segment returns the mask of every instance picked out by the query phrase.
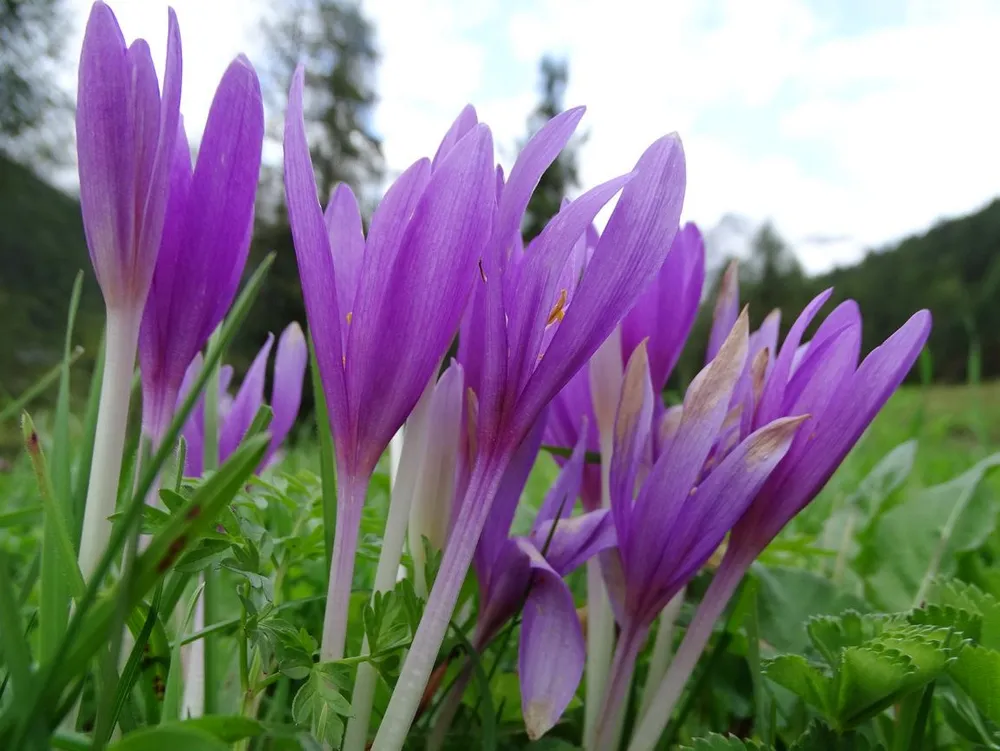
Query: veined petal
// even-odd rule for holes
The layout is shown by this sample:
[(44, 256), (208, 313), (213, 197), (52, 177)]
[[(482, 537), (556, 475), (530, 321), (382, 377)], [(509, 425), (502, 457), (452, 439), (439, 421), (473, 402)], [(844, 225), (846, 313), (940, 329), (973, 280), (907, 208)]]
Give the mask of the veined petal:
[[(202, 394), (181, 430), (181, 435), (186, 442), (185, 464), (184, 475), (190, 477), (199, 477), (203, 474), (204, 448), (204, 398)], [(185, 399), (193, 385), (203, 365), (203, 356), (198, 352), (187, 368), (178, 395), (178, 405)]]
[(336, 289), (336, 277), (327, 229), (319, 202), (305, 131), (302, 105), (304, 70), (299, 65), (293, 77), (286, 117), (284, 140), (284, 178), (288, 211), (309, 327), (325, 395), (339, 459), (343, 460), (349, 435), (349, 420), (344, 375), (341, 318)]
[(115, 300), (124, 283), (124, 271), (120, 260), (126, 256), (134, 235), (134, 188), (135, 160), (134, 137), (127, 112), (130, 84), (130, 72), (125, 41), (113, 12), (102, 2), (96, 2), (92, 7), (84, 37), (80, 61), (76, 121), (81, 209), (88, 247), (98, 281), (106, 298), (111, 294)]
[(522, 710), (528, 735), (531, 740), (537, 740), (555, 725), (575, 694), (584, 670), (585, 656), (585, 643), (572, 595), (562, 579), (527, 541), (520, 541), (521, 548), (528, 555), (533, 576), (530, 592), (524, 608), (518, 664), (522, 699)]
[(269, 334), (265, 343), (253, 361), (244, 378), (239, 391), (230, 409), (221, 423), (219, 441), (220, 465), (234, 452), (249, 429), (257, 412), (264, 403), (264, 390), (267, 362), (274, 339), (273, 334)]
[(436, 168), (458, 142), (473, 128), (479, 123), (475, 108), (470, 104), (464, 107), (445, 135), (432, 160), (432, 170)]
[(630, 587), (641, 586), (640, 582), (650, 582), (664, 541), (671, 534), (688, 492), (695, 486), (727, 415), (733, 389), (744, 368), (748, 344), (748, 315), (743, 311), (715, 358), (693, 379), (685, 397), (680, 425), (668, 452), (657, 461), (638, 495), (634, 508), (628, 538), (619, 537)]
[(739, 301), (739, 289), (738, 262), (734, 259), (727, 267), (721, 281), (714, 310), (713, 320), (706, 357), (706, 363), (714, 359), (720, 348), (734, 326), (740, 310)]
[(616, 545), (617, 541), (614, 524), (609, 510), (603, 509), (568, 518), (551, 519), (536, 527), (529, 538), (536, 549), (544, 552), (544, 557), (551, 567), (562, 576), (566, 576), (593, 556)]
[(264, 465), (284, 441), (294, 424), (299, 410), (308, 355), (307, 344), (303, 333), (298, 323), (293, 322), (284, 330), (279, 338), (275, 359), (271, 401), (270, 405), (273, 411), (273, 418), (269, 429), (271, 441), (264, 459)]
[(622, 357), (626, 361), (640, 341), (647, 338), (652, 382), (655, 392), (661, 392), (681, 353), (698, 311), (704, 280), (704, 243), (698, 228), (690, 222), (676, 234), (672, 247), (654, 281), (650, 283), (622, 322)]
[[(586, 426), (585, 446), (588, 451), (600, 451), (599, 440), (590, 392), (588, 368), (582, 368), (553, 399), (549, 406), (549, 415), (543, 441), (550, 445), (568, 448), (574, 447), (580, 437), (579, 431)], [(585, 462), (583, 467), (580, 494), (584, 509), (590, 511), (600, 507), (600, 464)], [(554, 460), (562, 467), (568, 461), (565, 457), (553, 455)]]
[(514, 432), (523, 430), (540, 408), (550, 400), (588, 359), (628, 311), (662, 264), (676, 234), (685, 185), (684, 156), (677, 136), (665, 136), (650, 146), (637, 162), (633, 179), (625, 186), (584, 274), (574, 300), (523, 392)]
[[(610, 461), (610, 499), (612, 512), (620, 546), (623, 550), (623, 555), (627, 554), (627, 542), (630, 538), (636, 477), (639, 469), (639, 458), (647, 443), (652, 419), (654, 397), (650, 380), (645, 344), (640, 343), (629, 360), (624, 379), (614, 427), (614, 446)], [(602, 456), (602, 461), (608, 461), (607, 457)]]
[(340, 183), (335, 186), (324, 214), (337, 275), (337, 286), (338, 304), (345, 312), (345, 332), (350, 328), (354, 301), (359, 281), (365, 253), (365, 242), (362, 221), (356, 198), (350, 186)]
[(808, 450), (800, 453), (794, 445), (789, 468), (781, 467), (773, 481), (767, 483), (734, 530), (732, 544), (760, 550), (817, 494), (884, 404), (902, 381), (920, 353), (930, 332), (931, 314), (923, 309), (915, 314), (887, 340), (868, 355), (850, 380), (841, 388), (815, 425), (804, 426), (803, 432), (808, 431)]
[(349, 398), (356, 408), (365, 410), (357, 416), (359, 467), (369, 472), (412, 408), (429, 377), (453, 340), (476, 275), (476, 256), (489, 237), (494, 211), (493, 148), (491, 133), (485, 126), (478, 126), (454, 148), (432, 175), (413, 213), (392, 266), (379, 269), (372, 265), (378, 258), (367, 259), (363, 278), (368, 269), (386, 276), (383, 299), (361, 298), (372, 289), (360, 286), (348, 340), (346, 373)]
[(662, 539), (652, 552), (656, 556), (652, 570), (656, 573), (638, 594), (640, 618), (648, 624), (676, 593), (704, 564), (721, 543), (726, 534), (739, 519), (774, 469), (786, 454), (798, 427), (806, 418), (801, 416), (782, 418), (758, 430), (738, 445), (701, 484), (686, 491), (681, 489), (658, 501), (680, 504), (678, 512), (670, 515), (677, 520), (669, 532), (670, 544), (664, 545)]
[(770, 359), (766, 373), (770, 372), (771, 365), (778, 352), (777, 344), (780, 326), (781, 314), (780, 309), (775, 309), (768, 314), (757, 330), (751, 333), (750, 338), (749, 358), (751, 363), (761, 350), (767, 349), (770, 354)]
[(481, 592), (480, 609), (477, 615), (477, 623), (474, 644), (478, 649), (484, 648), (508, 621), (518, 613), (528, 593), (532, 578), (532, 570), (529, 557), (515, 539), (503, 539), (493, 562), (486, 568), (476, 570)]
[[(521, 221), (531, 196), (546, 169), (555, 161), (574, 133), (585, 111), (585, 107), (576, 107), (563, 112), (550, 119), (528, 142), (520, 152), (507, 180), (500, 198), (499, 213), (494, 235), (499, 246), (505, 249), (515, 234), (519, 232)], [(500, 258), (502, 267), (507, 258)]]

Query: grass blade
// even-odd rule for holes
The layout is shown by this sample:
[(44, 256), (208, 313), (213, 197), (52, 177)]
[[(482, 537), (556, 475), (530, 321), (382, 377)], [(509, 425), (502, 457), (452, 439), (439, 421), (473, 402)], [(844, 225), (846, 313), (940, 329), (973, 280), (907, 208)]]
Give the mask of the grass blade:
[(30, 666), (31, 660), (28, 651), (27, 640), (23, 638), (23, 631), (13, 581), (10, 576), (9, 562), (4, 552), (0, 548), (0, 654), (8, 672), (9, 680), (15, 699), (18, 703), (27, 697), (31, 680)]
[[(0, 410), (0, 423), (5, 422), (19, 414), (28, 404), (44, 392), (58, 380), (63, 370), (63, 363), (60, 362), (48, 371), (33, 385), (13, 401)], [(74, 350), (70, 360), (70, 365), (74, 364), (85, 351), (79, 347)]]
[(102, 335), (91, 380), (82, 433), (79, 443), (79, 450), (76, 460), (77, 471), (75, 484), (72, 490), (71, 509), (72, 529), (74, 545), (78, 550), (81, 532), (92, 461), (92, 457), (96, 435), (96, 426), (99, 409), (101, 384), (103, 379), (104, 357), (104, 341)]
[(144, 655), (144, 652), (157, 620), (161, 594), (161, 590), (158, 586), (149, 608), (148, 613), (141, 629), (135, 640), (134, 645), (119, 680), (113, 704), (108, 732), (114, 727), (129, 697), (139, 674), (139, 667)]

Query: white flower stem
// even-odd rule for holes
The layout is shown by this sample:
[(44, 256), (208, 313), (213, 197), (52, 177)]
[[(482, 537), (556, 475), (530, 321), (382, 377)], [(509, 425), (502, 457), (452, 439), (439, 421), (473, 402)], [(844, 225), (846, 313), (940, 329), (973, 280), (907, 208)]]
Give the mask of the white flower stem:
[(320, 653), (322, 662), (340, 660), (344, 655), (351, 590), (361, 519), (369, 478), (356, 478), (339, 471), (337, 514)]
[(89, 580), (108, 544), (112, 530), (112, 522), (108, 519), (115, 513), (128, 417), (131, 388), (137, 345), (140, 315), (133, 311), (108, 309), (107, 313), (105, 359), (94, 445), (84, 516), (79, 555), (80, 569), (85, 579)]
[[(599, 560), (592, 557), (587, 563), (587, 619), (588, 623), (587, 634), (586, 690), (584, 736), (584, 747), (592, 750), (595, 746), (597, 729), (614, 649), (615, 621), (603, 578)], [(613, 442), (613, 431), (602, 429), (600, 433), (601, 455), (601, 484), (602, 508), (610, 508), (610, 459)]]
[[(197, 642), (197, 647), (191, 650), (191, 673), (193, 677), (197, 674), (202, 684), (200, 691), (192, 687), (190, 692), (191, 704), (186, 707), (190, 717), (199, 717), (205, 714), (214, 714), (217, 710), (217, 693), (224, 680), (217, 666), (218, 642), (214, 633)], [(206, 383), (204, 397), (203, 446), (203, 468), (205, 472), (217, 470), (219, 462), (219, 369), (217, 365), (212, 370)], [(213, 624), (221, 614), (217, 612), (218, 595), (221, 584), (219, 571), (207, 568), (201, 576), (204, 586), (198, 599), (195, 619), (201, 618), (201, 628)], [(209, 338), (209, 349), (217, 343), (219, 335), (218, 330)], [(185, 701), (189, 695), (187, 686), (185, 686)]]
[[(400, 466), (407, 451), (401, 444), (401, 430), (390, 445), (390, 471), (393, 481), (389, 510), (375, 578), (374, 591), (384, 593), (394, 589), (405, 540), (413, 493), (413, 471), (418, 467)], [(348, 723), (343, 747), (344, 751), (364, 751), (366, 744), (377, 679), (377, 672), (371, 663), (362, 663), (358, 665), (352, 700), (353, 715)], [(363, 640), (361, 655), (369, 654), (367, 635)]]
[(649, 664), (638, 716), (642, 718), (652, 701), (653, 696), (665, 673), (671, 658), (675, 622), (684, 601), (686, 589), (682, 588), (661, 611), (659, 623)]
[(503, 466), (485, 466), (477, 462), (438, 573), (419, 626), (403, 665), (399, 678), (372, 746), (372, 751), (399, 751), (403, 746), (444, 638), (463, 583), (501, 478)]
[(636, 726), (628, 751), (652, 751), (656, 746), (669, 721), (678, 700), (711, 636), (714, 624), (722, 614), (749, 565), (749, 561), (741, 560), (731, 554), (724, 559), (697, 610), (680, 646), (663, 679), (658, 686), (649, 706)]

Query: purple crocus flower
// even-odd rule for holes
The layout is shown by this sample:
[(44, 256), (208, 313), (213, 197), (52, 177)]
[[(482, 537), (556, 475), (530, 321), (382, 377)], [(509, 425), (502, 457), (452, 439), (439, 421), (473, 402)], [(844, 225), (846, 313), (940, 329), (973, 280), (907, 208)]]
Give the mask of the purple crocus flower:
[(183, 126), (179, 128), (174, 149), (167, 219), (140, 331), (139, 358), (142, 379), (144, 432), (158, 443), (172, 415), (187, 364), (201, 350), (230, 307), (245, 266), (252, 232), (255, 194), (259, 175), (264, 127), (262, 99), (258, 79), (248, 60), (241, 55), (230, 64), (216, 91), (194, 171)]
[[(540, 177), (567, 143), (584, 112), (580, 107), (555, 116), (525, 146), (506, 181), (499, 172), (494, 180), (500, 194), (490, 245), (484, 247), (476, 289), (459, 336), (459, 358), (465, 367), (467, 383), (475, 394), (478, 425), (475, 454), (468, 483), (436, 581), (376, 739), (375, 748), (396, 749), (402, 745), (434, 663), (461, 586), (509, 461), (548, 403), (591, 356), (631, 308), (663, 263), (677, 230), (685, 183), (684, 160), (679, 139), (673, 135), (659, 139), (644, 152), (632, 172), (596, 187), (565, 206), (522, 254), (518, 246), (520, 224), (529, 198)], [(622, 193), (578, 284), (572, 255), (599, 210), (618, 193)], [(474, 127), (474, 118), (459, 119), (453, 128), (457, 135)]]
[[(833, 291), (827, 290), (814, 299), (795, 321), (772, 363), (764, 353), (756, 355), (757, 368), (741, 380), (735, 400), (742, 404), (740, 420), (733, 430), (738, 435), (791, 413), (811, 415), (795, 437), (783, 460), (758, 491), (732, 531), (726, 554), (650, 706), (638, 726), (629, 749), (641, 751), (654, 747), (686, 682), (710, 636), (714, 625), (751, 563), (789, 521), (816, 496), (913, 365), (930, 332), (931, 313), (921, 310), (858, 365), (861, 335), (861, 316), (855, 301), (847, 300), (830, 313), (807, 344), (801, 344), (804, 332)], [(761, 341), (775, 341), (778, 321), (773, 319), (759, 330)], [(766, 353), (770, 343), (759, 350)]]
[(635, 487), (651, 437), (654, 409), (647, 354), (642, 344), (633, 353), (624, 379), (615, 427), (610, 472), (611, 504), (619, 545), (603, 557), (613, 610), (621, 627), (601, 715), (597, 737), (597, 748), (611, 748), (616, 744), (617, 722), (638, 654), (654, 619), (712, 554), (786, 452), (803, 417), (784, 417), (761, 427), (730, 449), (723, 459), (710, 462), (726, 437), (725, 429), (731, 396), (743, 371), (748, 349), (747, 316), (744, 312), (710, 364), (691, 382), (673, 430), (660, 437), (661, 451), (637, 493)]
[(306, 308), (336, 447), (338, 510), (321, 653), (325, 661), (342, 657), (360, 518), (368, 481), (379, 457), (414, 406), (452, 340), (477, 274), (477, 258), (488, 240), (496, 209), (492, 135), (487, 127), (475, 124), (460, 135), (449, 133), (433, 163), (425, 158), (410, 166), (389, 189), (372, 218), (369, 234), (365, 238), (356, 201), (347, 185), (335, 187), (324, 217), (319, 202), (306, 139), (302, 108), (303, 69), (298, 68), (293, 79), (284, 138), (286, 194)]
[(93, 4), (86, 28), (80, 62), (76, 129), (82, 218), (90, 256), (107, 308), (105, 359), (79, 561), (83, 575), (89, 578), (111, 535), (111, 517), (116, 501), (140, 322), (161, 241), (173, 153), (178, 129), (182, 62), (179, 30), (174, 12), (169, 10), (166, 64), (161, 95), (148, 44), (140, 38), (127, 47), (114, 13), (103, 2)]
[[(273, 415), (268, 431), (272, 438), (258, 472), (267, 467), (293, 426), (299, 409), (308, 354), (304, 334), (297, 323), (292, 323), (281, 333), (275, 357), (270, 405)], [(235, 397), (231, 396), (229, 389), (233, 374), (232, 366), (221, 366), (219, 374), (219, 451), (218, 464), (222, 465), (237, 448), (251, 426), (255, 416), (264, 402), (264, 391), (267, 365), (274, 337), (270, 334), (248, 370)], [(200, 477), (204, 471), (204, 396), (202, 396), (182, 430), (186, 445), (185, 476)], [(202, 367), (202, 356), (197, 354), (187, 369), (179, 393), (178, 402), (183, 401)]]

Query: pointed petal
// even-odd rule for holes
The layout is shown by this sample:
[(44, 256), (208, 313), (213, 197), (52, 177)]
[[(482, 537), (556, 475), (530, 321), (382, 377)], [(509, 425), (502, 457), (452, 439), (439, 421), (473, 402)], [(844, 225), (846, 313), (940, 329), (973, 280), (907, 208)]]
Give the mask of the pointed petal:
[(271, 402), (273, 417), (270, 427), (271, 441), (264, 461), (264, 465), (283, 442), (292, 428), (298, 415), (301, 399), (308, 354), (308, 349), (304, 335), (299, 325), (294, 322), (284, 330), (279, 338), (275, 360)]
[(706, 357), (706, 363), (714, 359), (720, 348), (734, 326), (740, 310), (739, 301), (739, 290), (738, 261), (734, 260), (727, 266), (721, 281), (714, 310), (713, 320)]
[[(585, 445), (586, 451), (600, 451), (599, 440), (590, 392), (588, 368), (582, 368), (556, 396), (549, 405), (549, 415), (543, 442), (549, 445), (569, 448), (574, 447), (579, 439), (582, 428), (586, 426)], [(582, 472), (580, 495), (584, 510), (591, 511), (600, 507), (600, 464), (585, 462)], [(567, 458), (553, 454), (553, 458), (561, 467), (566, 464)]]
[(365, 252), (365, 241), (361, 217), (356, 198), (350, 186), (342, 183), (334, 187), (324, 215), (337, 275), (337, 284), (338, 306), (344, 311), (345, 323), (349, 326)]
[(536, 527), (529, 538), (536, 549), (542, 551), (546, 560), (552, 568), (562, 576), (566, 576), (593, 556), (616, 545), (617, 541), (614, 524), (609, 510), (603, 509), (569, 518), (551, 519)]
[[(777, 344), (780, 326), (781, 316), (780, 310), (775, 309), (768, 314), (758, 329), (750, 334), (750, 348), (749, 357), (752, 362), (759, 352), (766, 349), (770, 352), (770, 358), (772, 362), (778, 351)], [(771, 368), (769, 363), (768, 372)]]
[(432, 163), (432, 170), (437, 168), (441, 162), (461, 139), (474, 127), (479, 123), (475, 108), (470, 104), (464, 107), (445, 135), (434, 156)]
[(685, 183), (684, 156), (677, 136), (665, 136), (650, 146), (638, 161), (633, 179), (625, 186), (591, 259), (572, 303), (524, 391), (515, 428), (520, 431), (589, 358), (627, 312), (663, 263), (677, 230)]
[(344, 378), (341, 320), (336, 291), (336, 277), (327, 229), (319, 202), (305, 131), (302, 105), (304, 70), (300, 65), (294, 75), (289, 97), (284, 136), (284, 178), (288, 211), (309, 327), (326, 399), (338, 457), (343, 460), (349, 435), (347, 402)]
[[(620, 547), (627, 549), (627, 541), (630, 537), (636, 477), (639, 469), (639, 459), (647, 443), (651, 425), (654, 397), (648, 371), (648, 360), (644, 343), (640, 343), (631, 356), (626, 371), (614, 428), (614, 446), (610, 461), (610, 502)], [(607, 457), (602, 456), (602, 461), (608, 461)]]
[[(200, 477), (203, 472), (204, 444), (204, 396), (199, 399), (180, 432), (186, 443), (185, 465), (184, 474), (189, 477)], [(203, 364), (202, 354), (198, 353), (187, 367), (178, 397), (178, 406), (184, 401), (194, 384)]]
[(219, 438), (220, 464), (226, 460), (236, 449), (249, 429), (257, 412), (264, 403), (264, 390), (267, 363), (274, 337), (270, 334), (248, 370), (236, 398), (222, 423)]
[(528, 543), (522, 541), (522, 548), (529, 554), (533, 575), (531, 589), (524, 609), (518, 665), (522, 698), (522, 710), (528, 735), (531, 740), (537, 740), (556, 724), (575, 694), (584, 670), (585, 656), (584, 638), (571, 593), (563, 580)]
[(370, 269), (386, 276), (383, 298), (363, 297), (378, 288), (359, 287), (347, 347), (347, 384), (350, 401), (360, 409), (357, 419), (359, 466), (369, 472), (393, 435), (402, 424), (430, 376), (454, 338), (474, 280), (477, 255), (489, 236), (494, 210), (493, 145), (489, 129), (479, 125), (454, 148), (433, 174), (409, 221), (392, 267), (378, 269), (374, 246), (361, 277)]
[(575, 131), (585, 110), (582, 106), (558, 114), (547, 122), (529, 141), (520, 152), (507, 180), (500, 198), (499, 214), (494, 236), (501, 247), (506, 249), (515, 234), (519, 233), (521, 221), (531, 196), (543, 173), (557, 158)]

